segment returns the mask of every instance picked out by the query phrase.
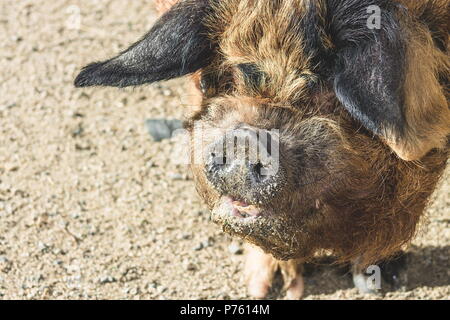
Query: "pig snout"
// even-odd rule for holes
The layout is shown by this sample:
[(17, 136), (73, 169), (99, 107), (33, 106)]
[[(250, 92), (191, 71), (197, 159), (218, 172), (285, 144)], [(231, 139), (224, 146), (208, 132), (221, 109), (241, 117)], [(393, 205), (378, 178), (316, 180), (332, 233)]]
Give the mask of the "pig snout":
[(208, 148), (205, 161), (205, 169), (207, 178), (214, 188), (222, 194), (252, 204), (262, 204), (277, 195), (280, 190), (283, 183), (283, 175), (280, 169), (279, 144), (277, 136), (270, 132), (265, 130), (260, 130), (249, 127), (245, 127), (234, 130), (231, 130), (211, 144)]

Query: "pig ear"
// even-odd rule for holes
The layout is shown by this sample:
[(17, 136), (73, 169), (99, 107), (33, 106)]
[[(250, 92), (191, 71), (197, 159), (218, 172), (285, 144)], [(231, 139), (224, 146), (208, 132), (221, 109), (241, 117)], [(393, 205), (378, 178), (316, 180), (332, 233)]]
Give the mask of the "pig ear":
[(438, 82), (439, 55), (431, 40), (427, 40), (427, 36), (417, 35), (402, 26), (397, 18), (401, 13), (392, 2), (381, 0), (374, 1), (358, 0), (328, 0), (329, 12), (332, 16), (332, 36), (335, 40), (337, 62), (334, 77), (334, 87), (337, 97), (351, 115), (371, 131), (382, 138), (401, 159), (408, 160), (418, 160), (432, 149), (445, 147), (447, 135), (450, 129), (450, 118), (444, 91)]
[(106, 61), (93, 63), (85, 67), (77, 77), (74, 85), (78, 87), (97, 86), (109, 86), (120, 87), (135, 86), (178, 77), (194, 72), (208, 65), (213, 55), (213, 47), (207, 36), (208, 33), (203, 22), (210, 10), (209, 0), (182, 0), (160, 18), (149, 32), (139, 41), (116, 57)]

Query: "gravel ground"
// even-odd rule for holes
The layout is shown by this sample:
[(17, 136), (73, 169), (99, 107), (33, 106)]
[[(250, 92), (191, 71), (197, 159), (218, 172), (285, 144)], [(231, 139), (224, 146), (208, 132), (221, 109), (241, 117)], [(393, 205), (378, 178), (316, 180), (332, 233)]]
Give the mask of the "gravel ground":
[[(2, 0), (0, 4), (0, 47), (0, 299), (247, 299), (242, 275), (242, 255), (231, 253), (239, 243), (234, 243), (209, 221), (209, 215), (196, 194), (192, 180), (185, 166), (177, 165), (179, 137), (157, 143), (151, 141), (145, 127), (145, 119), (162, 117), (180, 119), (183, 113), (180, 102), (187, 101), (185, 82), (180, 80), (135, 89), (119, 90), (115, 89), (75, 90), (72, 81), (80, 67), (93, 60), (106, 58), (119, 51), (141, 36), (155, 20), (156, 14), (151, 0), (128, 1), (116, 0), (53, 1), (45, 0)], [(407, 280), (397, 292), (385, 286), (379, 297), (361, 296), (352, 287), (350, 278), (327, 266), (311, 267), (306, 276), (306, 299), (352, 299), (373, 298), (396, 299), (449, 299), (450, 295), (450, 196), (450, 175), (448, 171), (429, 211), (429, 217), (408, 252)]]

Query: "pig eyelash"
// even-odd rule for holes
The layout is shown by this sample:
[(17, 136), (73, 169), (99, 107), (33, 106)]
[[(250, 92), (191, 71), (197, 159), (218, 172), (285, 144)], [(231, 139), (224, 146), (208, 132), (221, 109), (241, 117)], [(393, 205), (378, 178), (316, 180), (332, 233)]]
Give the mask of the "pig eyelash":
[(243, 75), (246, 86), (252, 87), (256, 87), (263, 82), (265, 78), (267, 78), (266, 74), (260, 70), (258, 66), (256, 64), (252, 63), (241, 63), (243, 64), (238, 64), (236, 67), (240, 72)]
[(216, 78), (214, 75), (215, 74), (207, 73), (202, 74), (200, 81), (200, 88), (203, 95), (207, 97), (211, 97), (215, 95), (217, 91), (217, 88), (219, 85)]
[(199, 87), (204, 97), (208, 98), (212, 98), (216, 96), (230, 93), (233, 89), (233, 85), (232, 76), (230, 72), (209, 68), (202, 71), (201, 76), (199, 83)]

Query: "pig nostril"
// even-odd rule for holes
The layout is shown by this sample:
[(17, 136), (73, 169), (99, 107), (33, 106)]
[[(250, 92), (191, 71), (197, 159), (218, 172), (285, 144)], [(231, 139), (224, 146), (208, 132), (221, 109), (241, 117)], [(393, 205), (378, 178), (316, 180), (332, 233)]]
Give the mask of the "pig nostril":
[(260, 162), (258, 162), (258, 163), (252, 166), (253, 176), (257, 182), (261, 182), (265, 180), (266, 178), (266, 177), (263, 171), (265, 168), (265, 166)]
[(262, 176), (263, 165), (261, 163), (257, 163), (254, 168), (255, 171), (258, 176)]
[(211, 171), (216, 171), (224, 168), (227, 164), (227, 159), (225, 156), (216, 154), (215, 153), (211, 153), (210, 155), (210, 159), (208, 167), (208, 171), (213, 172)]

